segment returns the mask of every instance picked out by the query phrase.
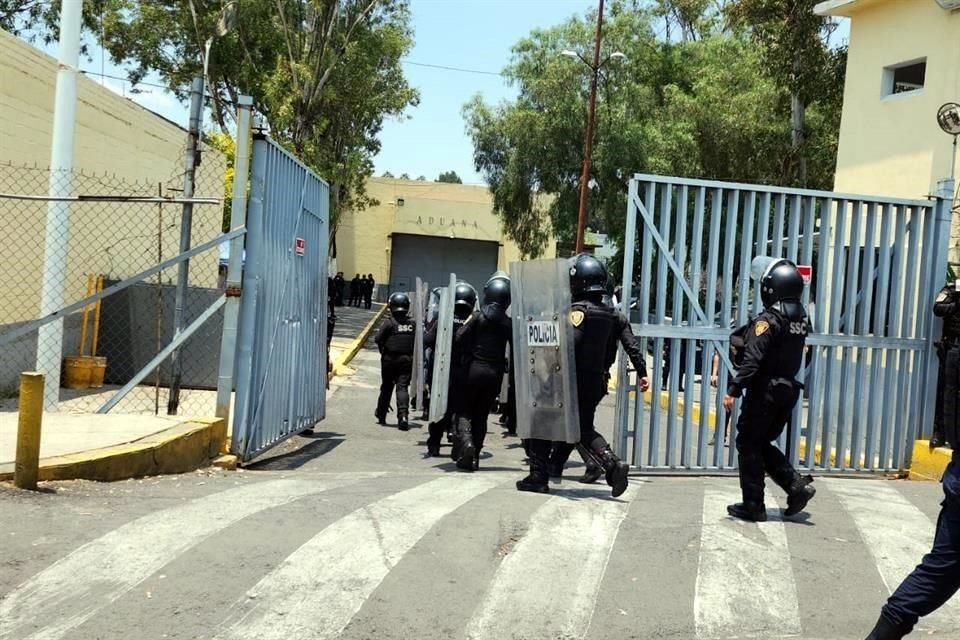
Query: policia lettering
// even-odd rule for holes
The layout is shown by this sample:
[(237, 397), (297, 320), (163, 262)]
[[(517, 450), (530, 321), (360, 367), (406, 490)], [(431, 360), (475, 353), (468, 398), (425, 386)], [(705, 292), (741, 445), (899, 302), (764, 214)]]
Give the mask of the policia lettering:
[(395, 293), (390, 296), (388, 303), (390, 314), (378, 330), (375, 340), (381, 354), (381, 386), (375, 416), (379, 424), (385, 425), (391, 396), (396, 386), (398, 428), (404, 431), (408, 430), (409, 388), (413, 363), (413, 354), (415, 335), (413, 320), (409, 318), (410, 300), (405, 293)]
[(914, 570), (900, 585), (883, 606), (880, 617), (866, 640), (899, 640), (911, 632), (921, 617), (929, 615), (949, 600), (960, 588), (960, 420), (958, 414), (958, 394), (960, 388), (960, 295), (956, 287), (947, 285), (938, 294), (934, 306), (934, 314), (944, 319), (943, 338), (939, 346), (941, 367), (938, 381), (934, 439), (953, 448), (952, 459), (943, 476), (942, 483), (945, 496), (937, 523), (933, 547)]
[(788, 494), (786, 515), (791, 516), (801, 512), (815, 493), (810, 476), (801, 477), (784, 455), (772, 442), (779, 437), (791, 416), (803, 385), (794, 379), (802, 365), (806, 337), (811, 329), (806, 312), (800, 300), (804, 287), (803, 279), (793, 263), (787, 260), (758, 257), (752, 263), (752, 276), (759, 281), (764, 309), (748, 326), (737, 329), (731, 337), (731, 344), (742, 342), (743, 347), (737, 355), (737, 374), (730, 383), (723, 403), (727, 411), (732, 410), (734, 399), (746, 394), (742, 402), (736, 443), (739, 457), (739, 471), (743, 502), (728, 506), (728, 514), (749, 521), (765, 521), (767, 517), (764, 501), (764, 478), (765, 472)]

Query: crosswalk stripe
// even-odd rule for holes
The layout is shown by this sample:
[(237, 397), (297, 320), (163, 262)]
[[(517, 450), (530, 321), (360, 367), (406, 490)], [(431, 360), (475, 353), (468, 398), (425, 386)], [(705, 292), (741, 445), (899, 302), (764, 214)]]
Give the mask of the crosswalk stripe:
[(731, 519), (726, 512), (726, 505), (740, 501), (740, 493), (734, 487), (722, 488), (706, 488), (704, 498), (700, 556), (694, 609), (697, 637), (701, 639), (737, 637), (770, 637), (770, 629), (776, 629), (781, 636), (798, 635), (801, 631), (798, 601), (784, 525), (778, 513), (765, 523), (745, 523)]
[(471, 640), (514, 638), (583, 638), (588, 630), (595, 607), (599, 588), (621, 524), (626, 516), (635, 489), (631, 489), (619, 500), (584, 495), (584, 491), (563, 491), (546, 502), (533, 514), (526, 533), (501, 563), (485, 598), (467, 625), (466, 637)]
[(21, 640), (54, 640), (63, 637), (185, 551), (236, 522), (255, 513), (291, 502), (304, 496), (347, 485), (360, 480), (361, 476), (306, 481), (290, 479), (253, 483), (196, 499), (186, 504), (149, 514), (126, 524), (82, 546), (25, 582), (0, 602), (0, 637)]
[(499, 484), (500, 478), (493, 475), (477, 474), (469, 477), (442, 477), (370, 504), (333, 523), (299, 548), (249, 591), (246, 598), (237, 605), (238, 619), (216, 637), (234, 640), (318, 640), (337, 637), (389, 572), (436, 522), (475, 497)]
[[(874, 560), (881, 577), (888, 590), (892, 593), (932, 547), (936, 526), (928, 517), (901, 494), (886, 483), (847, 481), (839, 479), (829, 479), (824, 482), (838, 495), (841, 503), (853, 519)], [(953, 598), (936, 612), (921, 620), (921, 627), (954, 631), (960, 624), (960, 600)]]

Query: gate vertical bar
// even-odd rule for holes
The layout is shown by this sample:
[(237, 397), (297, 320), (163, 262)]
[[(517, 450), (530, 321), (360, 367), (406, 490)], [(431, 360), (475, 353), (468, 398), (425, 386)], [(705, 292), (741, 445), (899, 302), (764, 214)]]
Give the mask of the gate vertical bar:
[[(234, 379), (243, 270), (243, 236), (230, 241), (230, 249), (225, 292), (227, 299), (224, 314), (224, 327), (222, 332), (215, 415), (224, 419), (226, 424), (230, 425), (230, 408), (234, 385)], [(234, 230), (245, 227), (247, 210), (247, 187), (250, 165), (250, 120), (253, 101), (251, 96), (239, 96), (237, 103), (237, 128), (230, 227)]]
[[(630, 320), (630, 302), (632, 295), (633, 278), (636, 249), (637, 216), (636, 203), (638, 196), (638, 179), (630, 179), (627, 205), (623, 260), (623, 270), (621, 276), (621, 311)], [(629, 376), (627, 372), (627, 359), (622, 347), (618, 347), (619, 352), (617, 378), (615, 425), (614, 441), (617, 445), (617, 454), (623, 459), (630, 459), (628, 448), (629, 391)], [(644, 402), (638, 391), (637, 396), (638, 405)], [(646, 342), (641, 337), (640, 342)]]
[[(699, 187), (696, 192), (693, 213), (693, 230), (691, 238), (695, 245), (691, 247), (691, 261), (690, 282), (691, 288), (699, 298), (703, 286), (702, 269), (702, 262), (704, 227), (705, 187)], [(702, 399), (700, 403), (701, 415), (697, 443), (696, 466), (701, 467), (706, 466), (705, 459), (706, 455), (708, 406)], [(706, 381), (712, 366), (712, 349), (708, 348), (709, 342), (703, 340), (703, 347), (701, 351), (701, 390), (710, 390)], [(693, 301), (688, 301), (687, 314), (691, 327), (702, 324), (696, 320)], [(694, 402), (693, 385), (689, 385), (686, 391), (686, 407), (692, 407)], [(685, 429), (688, 429), (687, 422), (692, 423), (693, 412), (688, 410), (685, 414)], [(688, 363), (696, 356), (695, 351), (688, 353)]]
[[(681, 378), (685, 383), (684, 390), (693, 384), (693, 375), (688, 375), (687, 364), (688, 358), (684, 357), (681, 364), (681, 353), (685, 356), (695, 349), (695, 343), (691, 343), (685, 338), (673, 340), (671, 349), (670, 410), (668, 417), (668, 434), (675, 431), (679, 419), (675, 407), (679, 407), (679, 382)], [(687, 266), (687, 226), (688, 186), (682, 185), (676, 200), (675, 218), (676, 230), (674, 248), (674, 258), (682, 270)], [(680, 276), (673, 274), (673, 294), (672, 317), (674, 327), (682, 327), (685, 306)], [(690, 433), (686, 426), (688, 422), (687, 416), (691, 407), (684, 399), (680, 439), (680, 463), (682, 467), (689, 464)], [(669, 465), (674, 465), (674, 457), (668, 454)]]
[[(890, 204), (883, 204), (880, 210), (880, 233), (878, 248), (879, 257), (877, 295), (872, 330), (874, 336), (886, 338), (888, 334), (886, 329), (889, 300), (890, 273), (891, 267), (891, 252), (890, 241), (893, 213)], [(869, 460), (878, 459), (878, 468), (889, 468), (889, 458), (886, 453), (889, 436), (888, 422), (885, 418), (884, 408), (888, 391), (886, 384), (884, 363), (889, 360), (890, 349), (878, 349), (873, 374), (872, 386), (878, 389), (882, 389), (876, 402), (878, 413), (872, 421), (874, 437), (867, 445), (866, 455)]]
[[(663, 390), (662, 377), (664, 362), (663, 354), (665, 342), (663, 338), (659, 337), (654, 340), (654, 379), (651, 386), (653, 390), (651, 408), (649, 463), (652, 467), (662, 463), (660, 456), (661, 433), (662, 395)], [(658, 248), (655, 312), (655, 320), (658, 325), (664, 325), (666, 310), (667, 276), (669, 269), (664, 250)], [(662, 184), (659, 221), (659, 232), (667, 247), (670, 247), (672, 208), (672, 184)], [(674, 399), (668, 398), (668, 412), (674, 409), (669, 404)]]
[[(843, 250), (845, 239), (847, 204), (845, 200), (837, 199), (834, 211), (827, 213), (835, 218), (832, 263), (831, 267), (833, 276), (830, 288), (830, 301), (828, 310), (829, 324), (828, 333), (833, 335), (840, 333), (841, 306), (843, 291), (843, 274), (845, 262)], [(831, 436), (837, 429), (835, 412), (837, 408), (834, 393), (838, 352), (843, 356), (842, 347), (828, 347), (826, 351), (827, 357), (825, 376), (823, 412), (823, 425), (821, 435), (821, 457), (824, 468), (829, 468), (833, 444)]]
[[(772, 196), (770, 192), (763, 193), (758, 218), (756, 251), (758, 255), (769, 253), (768, 247), (771, 205)], [(758, 315), (762, 308), (762, 302), (760, 292), (760, 283), (756, 281), (753, 285), (753, 296), (752, 315)]]
[[(638, 276), (640, 280), (640, 294), (638, 301), (639, 320), (642, 325), (648, 324), (650, 315), (649, 311), (650, 299), (653, 238), (644, 222), (641, 262), (642, 267)], [(645, 415), (643, 394), (637, 388), (636, 397), (636, 410), (634, 418), (634, 466), (644, 466), (642, 454), (644, 446), (642, 427)], [(646, 182), (645, 187), (645, 197), (642, 202), (646, 209), (651, 212), (655, 210), (656, 196), (656, 185), (652, 182)], [(645, 354), (649, 340), (644, 336), (639, 343)], [(651, 412), (655, 403), (651, 402)], [(634, 214), (638, 213), (635, 206)], [(656, 353), (653, 360), (656, 362)]]
[[(836, 464), (841, 471), (847, 468), (847, 455), (850, 448), (849, 437), (852, 430), (851, 426), (859, 412), (859, 394), (848, 394), (848, 389), (851, 384), (851, 376), (855, 375), (851, 370), (860, 361), (860, 348), (850, 346), (842, 359), (839, 397), (840, 405), (836, 444)], [(847, 269), (845, 277), (845, 292), (843, 300), (843, 316), (842, 321), (843, 333), (853, 336), (855, 328), (859, 262), (858, 251), (862, 221), (862, 201), (853, 201), (850, 208), (851, 222), (851, 229), (847, 251)]]
[[(874, 400), (876, 390), (874, 386), (866, 384), (865, 377), (872, 379), (872, 371), (876, 366), (877, 350), (861, 348), (857, 368), (856, 388), (861, 390), (860, 402), (865, 404), (865, 411), (862, 406), (853, 424), (851, 455), (851, 461), (855, 469), (860, 470), (874, 465), (866, 454), (874, 430), (876, 407)], [(861, 309), (856, 326), (858, 335), (867, 335), (869, 331), (872, 311), (876, 256), (875, 248), (876, 238), (876, 203), (866, 203), (867, 226), (863, 244), (863, 264), (860, 281), (860, 297)]]
[[(712, 327), (716, 325), (717, 289), (720, 233), (721, 229), (722, 203), (724, 193), (722, 189), (716, 188), (712, 192), (711, 207), (710, 232), (708, 253), (705, 307), (705, 314)], [(722, 435), (716, 433), (724, 428), (719, 424), (722, 415), (718, 411), (715, 415), (714, 453), (711, 467), (719, 467), (724, 444)], [(701, 431), (706, 427), (712, 405), (710, 401), (710, 388), (705, 385), (701, 385)], [(712, 366), (714, 347), (708, 342), (710, 354), (710, 361)], [(723, 367), (719, 371), (721, 380), (723, 377)], [(727, 325), (727, 320), (722, 320), (721, 326)]]
[[(904, 279), (904, 292), (918, 292), (905, 297), (901, 328), (901, 337), (908, 338), (915, 336), (919, 288), (921, 284), (918, 280), (918, 271), (915, 266), (920, 264), (920, 249), (924, 238), (923, 207), (909, 207), (911, 228), (909, 238), (909, 247), (907, 259), (907, 267)], [(905, 349), (900, 353), (901, 375), (905, 375), (906, 383), (901, 396), (905, 401), (901, 403), (902, 412), (898, 421), (894, 443), (894, 456), (900, 469), (906, 468), (908, 450), (912, 449), (907, 440), (911, 431), (910, 425), (914, 422), (920, 410), (913, 404), (917, 394), (919, 381), (918, 372), (918, 363), (914, 357), (916, 353)]]
[[(895, 224), (895, 233), (892, 245), (894, 253), (894, 265), (891, 277), (890, 299), (891, 303), (890, 313), (888, 317), (889, 337), (901, 338), (900, 325), (902, 317), (904, 270), (904, 255), (906, 250), (907, 232), (906, 216), (903, 206), (898, 205), (894, 208)], [(902, 420), (898, 416), (902, 385), (898, 384), (900, 377), (900, 354), (898, 350), (890, 349), (886, 364), (886, 376), (887, 404), (883, 419), (885, 432), (890, 436), (886, 444), (889, 448), (881, 453), (889, 457), (892, 468), (899, 468), (900, 462), (895, 453), (897, 449), (896, 443), (898, 423)]]
[[(828, 358), (831, 352), (828, 348), (814, 346), (809, 383), (811, 387), (808, 411), (808, 432), (806, 442), (805, 465), (809, 470), (817, 467), (816, 454), (819, 445), (822, 453), (821, 436), (826, 429), (825, 424), (826, 411), (822, 411), (825, 384), (820, 384), (829, 364)], [(815, 210), (814, 215), (819, 221), (819, 231), (816, 242), (817, 252), (815, 309), (812, 320), (814, 333), (829, 334), (829, 328), (825, 320), (828, 295), (830, 290), (827, 270), (833, 207), (833, 199), (825, 198), (811, 204), (814, 208), (819, 204), (819, 216)], [(824, 459), (821, 455), (821, 466), (829, 466), (822, 463)]]
[[(723, 272), (723, 291), (721, 311), (722, 320), (725, 324), (733, 317), (732, 308), (734, 285), (734, 268), (737, 248), (736, 233), (740, 203), (740, 189), (734, 189), (729, 193), (727, 210)], [(731, 417), (731, 442), (735, 442), (737, 433), (736, 427), (739, 413), (739, 403), (734, 408)], [(718, 389), (727, 389), (729, 372), (722, 368)], [(731, 446), (727, 458), (726, 466), (731, 468), (735, 466), (736, 448)], [(718, 417), (723, 411), (721, 395), (717, 392), (715, 408)]]

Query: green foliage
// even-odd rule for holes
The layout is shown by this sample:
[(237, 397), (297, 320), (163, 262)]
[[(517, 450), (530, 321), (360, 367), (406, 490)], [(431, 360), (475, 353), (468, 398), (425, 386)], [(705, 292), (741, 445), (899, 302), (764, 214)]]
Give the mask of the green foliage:
[[(712, 8), (695, 21), (692, 13), (682, 13), (685, 38), (679, 42), (658, 40), (654, 27), (658, 13), (714, 4), (694, 2), (662, 2), (647, 11), (623, 0), (614, 3), (604, 21), (603, 52), (623, 51), (626, 61), (612, 60), (603, 68), (599, 83), (587, 227), (609, 234), (622, 247), (628, 178), (639, 172), (763, 183), (790, 182), (795, 156), (791, 138), (791, 102), (789, 88), (768, 71), (763, 47), (746, 32), (723, 30), (723, 15)], [(590, 72), (583, 64), (556, 54), (565, 49), (590, 51), (596, 16), (586, 16), (546, 30), (536, 30), (514, 46), (512, 62), (504, 72), (520, 94), (515, 101), (490, 106), (478, 95), (464, 106), (464, 117), (474, 144), (474, 161), (492, 191), (495, 211), (508, 234), (528, 257), (542, 254), (552, 229), (561, 245), (572, 246), (575, 231)], [(803, 151), (809, 166), (808, 185), (820, 188), (832, 188), (845, 58), (843, 51), (830, 54), (817, 102), (809, 102)]]
[(444, 183), (449, 183), (462, 184), (462, 180), (455, 171), (451, 170), (451, 171), (441, 173), (435, 182)]
[(411, 180), (410, 176), (406, 173), (402, 173), (399, 177), (400, 180)]
[(273, 137), (300, 157), (331, 184), (332, 233), (345, 207), (363, 208), (372, 202), (365, 192), (365, 180), (373, 171), (372, 159), (380, 149), (378, 136), (385, 118), (400, 116), (407, 107), (418, 104), (418, 94), (404, 78), (400, 61), (413, 45), (407, 0), (272, 0), (237, 0), (236, 25), (232, 32), (217, 36), (217, 23), (223, 3), (206, 0), (172, 0), (144, 2), (137, 0), (94, 0), (102, 27), (93, 31), (115, 62), (131, 65), (130, 80), (135, 83), (154, 71), (184, 101), (192, 78), (202, 72), (204, 45), (212, 42), (207, 71), (214, 117), (221, 131), (230, 130), (233, 104), (241, 93), (253, 96), (256, 110), (267, 117)]
[(232, 206), (233, 184), (235, 173), (235, 166), (236, 146), (234, 138), (226, 133), (217, 131), (204, 135), (204, 142), (219, 151), (226, 157), (227, 165), (223, 180), (223, 204), (222, 231), (226, 234), (230, 229)]

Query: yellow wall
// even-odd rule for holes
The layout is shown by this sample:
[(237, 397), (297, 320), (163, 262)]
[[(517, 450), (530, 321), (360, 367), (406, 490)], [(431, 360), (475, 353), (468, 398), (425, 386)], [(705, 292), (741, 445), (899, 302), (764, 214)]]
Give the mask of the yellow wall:
[[(934, 0), (861, 0), (841, 8), (841, 14), (852, 18), (842, 120), (840, 133), (835, 188), (841, 192), (921, 199), (934, 192), (937, 181), (949, 174), (952, 153), (951, 138), (940, 129), (936, 121), (937, 109), (945, 102), (960, 101), (960, 11), (945, 12)], [(925, 84), (923, 91), (882, 97), (883, 68), (925, 57), (927, 61)], [(958, 231), (955, 223), (953, 247), (957, 245)]]
[[(78, 99), (76, 119), (74, 193), (78, 195), (156, 195), (160, 182), (168, 195), (178, 195), (169, 190), (182, 187), (186, 131), (82, 75), (78, 80)], [(0, 191), (41, 195), (47, 192), (57, 61), (6, 32), (0, 32)], [(71, 205), (67, 301), (74, 301), (83, 296), (87, 273), (101, 273), (113, 277), (127, 277), (157, 262), (158, 251), (165, 259), (177, 254), (181, 206), (163, 206), (162, 216), (155, 205), (86, 203)], [(0, 235), (0, 324), (37, 317), (47, 204), (0, 199), (0, 217), (4, 222), (4, 233)], [(197, 179), (196, 196), (222, 197), (222, 182), (226, 164), (222, 154), (206, 146)], [(193, 244), (213, 239), (219, 232), (222, 212), (219, 204), (194, 207)], [(218, 253), (214, 250), (191, 260), (191, 283), (197, 286), (216, 286)], [(175, 277), (174, 268), (164, 273), (164, 282)]]
[[(493, 212), (492, 197), (487, 187), (481, 186), (401, 180), (386, 178), (371, 178), (367, 184), (368, 194), (379, 201), (379, 205), (359, 212), (348, 211), (343, 214), (337, 234), (337, 269), (343, 272), (348, 280), (356, 273), (373, 273), (376, 281), (382, 283), (389, 281), (391, 239), (389, 234), (396, 233), (446, 237), (499, 242), (498, 268), (507, 270), (510, 261), (520, 260), (520, 252), (515, 243), (503, 236), (499, 221)], [(403, 199), (403, 206), (397, 206), (398, 199)], [(556, 243), (549, 243), (552, 251)]]

